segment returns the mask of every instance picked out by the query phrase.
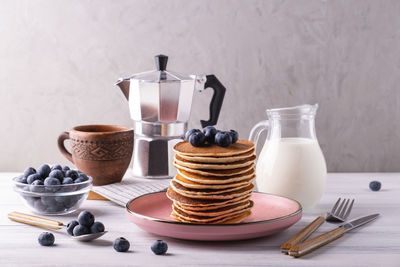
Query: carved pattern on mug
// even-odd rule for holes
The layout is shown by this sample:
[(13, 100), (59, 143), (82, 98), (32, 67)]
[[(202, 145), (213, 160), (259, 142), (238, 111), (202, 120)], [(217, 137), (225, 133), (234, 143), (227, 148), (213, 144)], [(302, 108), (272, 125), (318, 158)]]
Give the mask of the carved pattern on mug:
[(133, 140), (131, 139), (129, 140), (121, 140), (109, 142), (89, 142), (74, 140), (72, 140), (71, 145), (72, 150), (74, 157), (80, 158), (80, 159), (97, 161), (106, 160), (111, 160), (120, 159), (128, 157), (132, 154), (133, 146)]

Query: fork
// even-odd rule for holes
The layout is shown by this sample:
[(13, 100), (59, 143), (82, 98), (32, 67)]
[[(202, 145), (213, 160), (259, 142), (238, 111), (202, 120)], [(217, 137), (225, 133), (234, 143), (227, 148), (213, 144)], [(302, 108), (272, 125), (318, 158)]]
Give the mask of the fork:
[(290, 248), (295, 245), (304, 241), (324, 223), (324, 221), (331, 222), (344, 222), (349, 215), (352, 209), (354, 203), (354, 199), (350, 200), (351, 199), (345, 199), (344, 198), (342, 202), (340, 197), (338, 199), (332, 208), (331, 211), (327, 212), (326, 217), (320, 216), (318, 217), (312, 222), (295, 235), (281, 246), (281, 252), (287, 254)]
[[(345, 199), (340, 203), (341, 198), (339, 198), (333, 207), (331, 211), (327, 213), (326, 218), (325, 220), (329, 222), (343, 222), (346, 220), (350, 213), (352, 209), (354, 201), (354, 199), (351, 200), (351, 203), (349, 199)], [(349, 201), (350, 205), (348, 207)]]

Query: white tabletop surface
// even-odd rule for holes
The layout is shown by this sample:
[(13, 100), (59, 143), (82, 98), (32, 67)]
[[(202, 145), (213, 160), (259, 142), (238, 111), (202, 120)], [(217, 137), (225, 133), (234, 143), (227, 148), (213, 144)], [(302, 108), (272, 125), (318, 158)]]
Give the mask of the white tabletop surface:
[[(168, 244), (169, 248), (167, 256), (155, 256), (150, 249), (151, 243), (161, 237), (144, 232), (125, 218), (124, 209), (108, 201), (86, 200), (80, 208), (92, 211), (98, 220), (103, 222), (109, 232), (100, 239), (90, 243), (79, 243), (70, 239), (64, 231), (53, 231), (56, 245), (51, 247), (43, 247), (38, 244), (37, 238), (43, 229), (10, 221), (7, 217), (7, 213), (12, 211), (29, 212), (23, 205), (19, 197), (12, 189), (11, 178), (17, 175), (13, 173), (0, 173), (0, 266), (126, 266), (400, 266), (400, 173), (343, 173), (329, 174), (326, 191), (320, 203), (314, 209), (304, 212), (302, 219), (292, 227), (278, 234), (272, 236), (252, 240), (223, 242), (201, 242), (180, 240), (162, 237)], [(355, 217), (379, 212), (381, 216), (375, 221), (363, 227), (348, 233), (343, 237), (301, 258), (296, 259), (280, 253), (279, 246), (317, 216), (325, 213), (339, 196), (357, 199), (350, 217)], [(131, 250), (127, 253), (117, 253), (112, 247), (112, 241), (121, 235), (131, 242)], [(378, 192), (369, 191), (368, 184), (373, 179), (382, 181), (382, 189)], [(78, 212), (68, 215), (51, 217), (66, 223), (77, 216)], [(326, 231), (336, 226), (326, 222), (317, 232)]]

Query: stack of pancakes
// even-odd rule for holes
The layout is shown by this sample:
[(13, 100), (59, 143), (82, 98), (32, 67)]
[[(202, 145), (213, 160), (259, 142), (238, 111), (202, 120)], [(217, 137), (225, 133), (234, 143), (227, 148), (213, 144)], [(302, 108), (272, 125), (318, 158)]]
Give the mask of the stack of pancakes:
[(211, 224), (222, 223), (227, 224), (240, 222), (250, 215), (253, 203), (250, 199), (254, 186), (252, 182), (255, 177), (254, 164), (256, 158), (255, 154), (254, 143), (250, 141), (240, 139), (236, 142), (228, 147), (222, 147), (215, 145), (210, 145), (202, 147), (194, 147), (188, 141), (181, 142), (175, 145), (174, 150), (176, 152), (174, 165), (179, 173), (172, 179), (166, 195), (173, 201), (171, 216), (178, 221), (190, 223), (204, 223)]

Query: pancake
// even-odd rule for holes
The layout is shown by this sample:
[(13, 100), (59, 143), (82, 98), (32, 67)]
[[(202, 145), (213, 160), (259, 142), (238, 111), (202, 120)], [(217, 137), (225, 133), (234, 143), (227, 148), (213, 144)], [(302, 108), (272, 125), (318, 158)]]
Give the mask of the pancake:
[(247, 198), (250, 198), (251, 194), (244, 195), (233, 199), (195, 199), (183, 196), (174, 191), (170, 186), (167, 190), (167, 196), (170, 200), (175, 201), (182, 205), (194, 206), (199, 207), (207, 207), (214, 206), (212, 207), (219, 206), (230, 205), (237, 202), (241, 201)]
[(209, 210), (204, 211), (190, 210), (180, 206), (176, 201), (172, 204), (178, 209), (190, 215), (205, 216), (218, 216), (226, 214), (230, 214), (232, 212), (245, 209), (250, 206), (254, 206), (253, 205), (252, 201), (247, 201), (243, 202), (228, 206), (220, 208)]
[(187, 222), (204, 223), (218, 223), (226, 221), (234, 218), (240, 215), (242, 215), (251, 209), (253, 205), (253, 202), (249, 202), (251, 203), (245, 208), (240, 210), (233, 211), (228, 214), (225, 214), (217, 216), (201, 216), (189, 214), (177, 208), (173, 205), (172, 208), (174, 214), (175, 214), (184, 220), (189, 221)]
[(221, 189), (199, 189), (187, 188), (183, 186), (179, 183), (177, 182), (173, 179), (170, 183), (172, 187), (177, 193), (182, 194), (187, 194), (199, 196), (213, 195), (217, 195), (235, 191), (239, 190), (243, 188), (247, 188), (251, 183), (250, 181), (246, 184), (239, 186), (229, 188)]
[(246, 197), (246, 198), (238, 200), (237, 202), (219, 205), (205, 206), (191, 206), (176, 202), (173, 203), (178, 203), (180, 207), (187, 211), (208, 211), (222, 208), (235, 205), (243, 205), (247, 203), (250, 199), (250, 197)]
[(224, 221), (224, 219), (228, 220), (245, 213), (246, 211), (250, 211), (251, 207), (252, 208), (253, 204), (251, 201), (249, 205), (245, 208), (240, 210), (230, 212), (229, 214), (225, 214), (217, 216), (204, 216), (192, 215), (185, 212), (177, 208), (173, 205), (172, 208), (174, 213), (181, 218), (190, 222), (203, 223), (212, 223), (218, 221)]
[(255, 177), (254, 173), (250, 178), (249, 178), (241, 180), (241, 181), (223, 184), (203, 184), (192, 181), (185, 178), (178, 173), (174, 178), (174, 181), (181, 184), (183, 186), (187, 188), (200, 189), (222, 189), (234, 187), (239, 186), (241, 186), (249, 183), (252, 182)]
[(247, 159), (253, 156), (255, 149), (253, 149), (248, 152), (245, 152), (245, 153), (232, 156), (220, 157), (216, 157), (208, 156), (210, 157), (193, 156), (189, 156), (182, 154), (177, 153), (180, 157), (190, 162), (205, 163), (227, 163), (236, 162), (242, 160)]
[(256, 158), (255, 154), (246, 159), (241, 160), (236, 162), (229, 163), (223, 164), (225, 163), (198, 163), (190, 162), (182, 158), (177, 154), (176, 153), (174, 163), (182, 167), (186, 167), (191, 169), (208, 170), (228, 170), (242, 168), (253, 164)]
[(175, 145), (173, 149), (176, 153), (189, 156), (202, 156), (200, 157), (209, 156), (213, 157), (220, 156), (230, 156), (242, 154), (251, 151), (255, 147), (253, 142), (248, 140), (240, 139), (237, 142), (227, 147), (221, 147), (214, 144), (201, 147), (197, 147), (193, 146), (187, 141), (180, 142)]
[(195, 199), (209, 199), (213, 200), (222, 199), (227, 199), (225, 200), (231, 199), (245, 195), (250, 194), (254, 188), (254, 184), (250, 184), (244, 188), (235, 191), (217, 194), (205, 194), (201, 195), (197, 193), (189, 192), (178, 189), (172, 184), (171, 184), (170, 188), (171, 188), (177, 193), (180, 195), (190, 198)]
[[(231, 218), (226, 218), (221, 220), (217, 220), (212, 222), (206, 223), (209, 224), (237, 224), (241, 222), (245, 219), (251, 215), (251, 211), (245, 211), (243, 213)], [(173, 218), (180, 222), (187, 223), (195, 223), (181, 218), (180, 216), (173, 212), (172, 211), (171, 216)]]
[(245, 173), (232, 176), (226, 176), (228, 177), (220, 176), (205, 176), (188, 172), (187, 171), (178, 169), (178, 175), (190, 181), (200, 184), (207, 185), (211, 184), (212, 185), (217, 185), (215, 184), (222, 185), (232, 183), (240, 182), (248, 179), (254, 176), (255, 172), (254, 168), (252, 168), (245, 172)]
[(221, 147), (214, 144), (201, 147), (196, 147), (185, 141), (179, 143), (174, 146), (175, 155), (173, 164), (177, 168), (178, 173), (171, 181), (166, 194), (169, 199), (173, 201), (171, 216), (181, 222), (200, 224), (221, 224), (238, 223), (242, 221), (251, 214), (251, 209), (254, 204), (250, 199), (254, 188), (253, 181), (255, 177), (255, 171), (254, 167), (256, 158), (254, 143), (250, 141), (241, 139), (237, 142), (226, 147)]
[(182, 170), (190, 173), (197, 174), (204, 176), (221, 176), (223, 177), (232, 176), (244, 173), (254, 168), (254, 163), (248, 166), (241, 168), (225, 170), (203, 170), (193, 169), (179, 165), (174, 162), (174, 166), (180, 171)]

